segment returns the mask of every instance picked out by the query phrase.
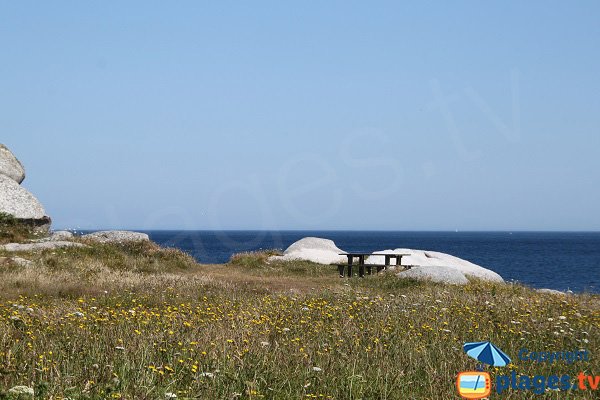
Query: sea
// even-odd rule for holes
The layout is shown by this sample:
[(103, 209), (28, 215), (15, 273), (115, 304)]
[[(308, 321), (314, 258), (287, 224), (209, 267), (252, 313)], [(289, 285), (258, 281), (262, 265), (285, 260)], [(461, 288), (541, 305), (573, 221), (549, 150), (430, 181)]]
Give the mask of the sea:
[(519, 282), (534, 288), (548, 288), (564, 291), (600, 293), (600, 232), (401, 232), (379, 231), (147, 231), (152, 240), (161, 245), (181, 249), (202, 263), (226, 263), (234, 253), (270, 249), (284, 249), (297, 240), (309, 236), (331, 239), (344, 251), (369, 252), (399, 248), (408, 248), (444, 252), (467, 260), (499, 273), (505, 280)]

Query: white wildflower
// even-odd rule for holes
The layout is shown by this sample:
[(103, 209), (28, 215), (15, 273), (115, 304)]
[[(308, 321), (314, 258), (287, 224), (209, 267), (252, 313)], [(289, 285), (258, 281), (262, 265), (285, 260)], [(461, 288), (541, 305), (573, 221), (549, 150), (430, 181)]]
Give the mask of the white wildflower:
[(312, 367), (312, 370), (316, 372), (321, 372), (322, 370), (321, 368), (314, 366), (316, 367)]

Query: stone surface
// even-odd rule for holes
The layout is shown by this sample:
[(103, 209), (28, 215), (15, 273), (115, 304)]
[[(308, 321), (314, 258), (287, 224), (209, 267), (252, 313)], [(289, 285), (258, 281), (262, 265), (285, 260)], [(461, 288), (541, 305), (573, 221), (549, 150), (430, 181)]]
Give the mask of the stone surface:
[(305, 260), (317, 263), (324, 264), (341, 263), (346, 262), (347, 258), (344, 256), (340, 256), (339, 253), (343, 253), (344, 251), (338, 248), (332, 240), (313, 237), (306, 237), (292, 244), (284, 251), (283, 256), (273, 256), (269, 259), (274, 261)]
[(397, 277), (403, 279), (412, 279), (420, 281), (429, 281), (439, 283), (459, 285), (465, 285), (469, 283), (469, 281), (464, 274), (455, 268), (444, 266), (417, 266), (396, 274)]
[[(497, 282), (504, 282), (503, 278), (495, 272), (470, 262), (448, 254), (438, 252), (398, 248), (399, 249), (377, 251), (373, 253), (389, 254), (398, 253), (411, 254), (402, 258), (402, 265), (408, 265), (426, 267), (449, 267), (457, 270), (465, 276), (469, 278), (476, 278), (488, 281)], [(369, 256), (365, 262), (379, 265), (384, 263), (384, 256)], [(393, 259), (391, 262), (396, 263)]]
[(14, 257), (10, 258), (10, 261), (16, 265), (22, 267), (29, 267), (34, 265), (34, 263), (32, 261), (18, 257)]
[(540, 289), (535, 290), (540, 293), (557, 295), (566, 296), (567, 294), (567, 293), (552, 289), (544, 288)]
[(0, 143), (0, 174), (4, 175), (10, 178), (19, 184), (24, 180), (25, 176), (25, 171), (23, 166), (20, 162), (12, 153), (7, 147)]
[(148, 241), (150, 240), (147, 234), (138, 232), (126, 231), (113, 230), (111, 231), (102, 231), (96, 232), (89, 234), (83, 235), (82, 238), (102, 243), (116, 243), (127, 242)]
[(0, 174), (0, 212), (9, 214), (20, 220), (30, 222), (36, 225), (49, 225), (50, 219), (46, 214), (44, 209), (40, 202), (29, 192), (9, 177)]
[(74, 236), (72, 232), (66, 231), (53, 231), (50, 236), (43, 238), (35, 240), (34, 242), (39, 243), (46, 242), (59, 241), (63, 241), (72, 239)]
[(83, 244), (74, 242), (62, 241), (50, 241), (52, 242), (30, 243), (11, 243), (3, 245), (0, 245), (0, 249), (8, 251), (34, 251), (52, 249), (70, 247), (86, 247)]
[[(417, 267), (440, 267), (438, 273), (433, 269), (410, 269), (407, 276), (415, 278), (427, 277), (435, 281), (442, 281), (446, 280), (450, 283), (463, 284), (471, 277), (494, 282), (505, 282), (500, 275), (490, 270), (454, 256), (438, 252), (398, 248), (400, 249), (377, 251), (373, 253), (387, 254), (402, 253), (411, 254), (402, 258), (402, 264)], [(272, 256), (269, 260), (280, 260), (284, 261), (293, 260), (306, 260), (322, 264), (347, 263), (347, 257), (338, 255), (344, 251), (338, 248), (332, 240), (312, 237), (306, 237), (290, 245), (284, 252), (283, 256)], [(385, 264), (384, 256), (369, 256), (365, 262), (369, 264)], [(392, 260), (392, 264), (396, 262)]]

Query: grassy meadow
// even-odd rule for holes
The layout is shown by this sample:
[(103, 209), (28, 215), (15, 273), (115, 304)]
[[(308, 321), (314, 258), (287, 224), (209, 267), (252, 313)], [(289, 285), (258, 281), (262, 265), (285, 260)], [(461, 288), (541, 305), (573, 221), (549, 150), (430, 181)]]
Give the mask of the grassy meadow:
[[(476, 361), (463, 354), (462, 344), (467, 341), (491, 340), (514, 359), (510, 368), (489, 369), (490, 375), (516, 373), (534, 375), (600, 373), (600, 360), (595, 350), (600, 348), (600, 296), (587, 295), (561, 296), (538, 293), (520, 285), (499, 285), (477, 282), (465, 288), (401, 280), (390, 274), (340, 280), (335, 268), (304, 262), (268, 262), (269, 253), (237, 254), (227, 265), (201, 265), (182, 252), (146, 243), (121, 245), (88, 243), (89, 247), (15, 254), (35, 264), (21, 267), (6, 257), (15, 255), (0, 251), (0, 398), (18, 398), (8, 390), (20, 384), (34, 389), (36, 399), (55, 399), (457, 399), (455, 385), (457, 372), (475, 369)], [(591, 360), (568, 365), (561, 361), (550, 365), (519, 361), (516, 356), (521, 348), (536, 350), (590, 349)], [(492, 398), (590, 399), (599, 397), (591, 391), (549, 391), (542, 395), (509, 389), (501, 395), (492, 393)]]

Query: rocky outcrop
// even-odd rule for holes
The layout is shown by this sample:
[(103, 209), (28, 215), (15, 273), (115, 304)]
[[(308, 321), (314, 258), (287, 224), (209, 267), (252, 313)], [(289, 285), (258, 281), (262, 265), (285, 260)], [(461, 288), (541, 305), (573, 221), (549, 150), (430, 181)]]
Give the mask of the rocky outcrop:
[(272, 256), (269, 260), (276, 261), (305, 260), (323, 264), (342, 263), (346, 261), (346, 257), (338, 254), (345, 252), (338, 248), (332, 240), (313, 237), (306, 237), (292, 244), (284, 251), (283, 256)]
[(69, 247), (87, 247), (83, 244), (75, 242), (63, 241), (49, 241), (51, 242), (31, 243), (11, 243), (3, 245), (0, 245), (0, 250), (15, 252), (26, 251), (36, 251)]
[(460, 285), (464, 285), (469, 283), (469, 281), (462, 272), (454, 268), (445, 266), (426, 267), (416, 266), (396, 274), (397, 277), (403, 279), (412, 279), (420, 281), (429, 281), (438, 283)]
[(72, 232), (68, 231), (53, 231), (50, 236), (43, 238), (35, 240), (36, 243), (47, 242), (60, 241), (64, 241), (72, 239), (74, 236)]
[(12, 179), (5, 175), (0, 175), (0, 213), (9, 214), (19, 221), (44, 230), (49, 228), (51, 221), (47, 215), (41, 203), (29, 192)]
[(101, 243), (114, 243), (131, 242), (148, 241), (150, 240), (147, 234), (138, 232), (126, 231), (113, 230), (111, 231), (102, 231), (96, 232), (89, 234), (83, 235), (82, 238)]
[[(447, 254), (438, 252), (400, 248), (392, 250), (385, 250), (373, 252), (379, 254), (392, 254), (396, 253), (405, 254), (411, 254), (408, 256), (404, 256), (401, 261), (403, 265), (407, 265), (421, 267), (448, 267), (456, 270), (468, 278), (475, 278), (488, 281), (497, 282), (504, 282), (503, 278), (495, 272), (460, 258)], [(379, 265), (384, 263), (384, 256), (370, 256), (365, 262)], [(393, 259), (391, 263), (396, 263)]]
[[(402, 264), (411, 266), (413, 268), (398, 273), (398, 277), (456, 284), (464, 284), (469, 282), (469, 277), (494, 282), (504, 282), (503, 278), (495, 272), (470, 262), (451, 255), (438, 252), (398, 248), (393, 250), (385, 250), (373, 252), (379, 254), (393, 254), (400, 253), (409, 255), (402, 258)], [(347, 257), (338, 255), (345, 252), (338, 248), (332, 240), (312, 237), (306, 237), (292, 244), (284, 251), (283, 256), (273, 256), (268, 260), (275, 261), (305, 260), (323, 264), (347, 263)], [(371, 256), (367, 258), (366, 263), (383, 265), (385, 263), (384, 256)], [(390, 263), (395, 264), (394, 259)]]
[(50, 227), (51, 219), (47, 216), (43, 207), (33, 194), (32, 194), (19, 184), (25, 179), (25, 172), (22, 165), (6, 146), (0, 144), (0, 213), (11, 216), (21, 223), (31, 226), (37, 231), (47, 231)]
[(23, 166), (20, 162), (12, 153), (7, 147), (0, 143), (0, 174), (4, 175), (10, 178), (19, 184), (25, 179), (25, 171)]

